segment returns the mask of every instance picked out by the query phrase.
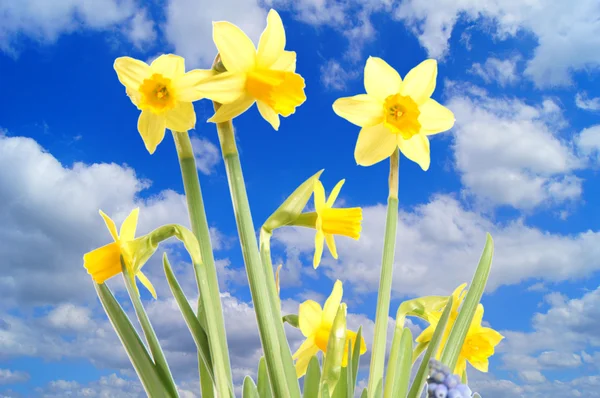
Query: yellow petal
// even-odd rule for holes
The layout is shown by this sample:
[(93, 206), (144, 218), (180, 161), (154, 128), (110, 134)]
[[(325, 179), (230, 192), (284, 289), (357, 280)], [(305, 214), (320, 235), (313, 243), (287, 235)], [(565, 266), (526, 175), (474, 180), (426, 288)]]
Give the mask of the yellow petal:
[(252, 96), (247, 95), (243, 95), (237, 100), (231, 103), (222, 105), (216, 112), (208, 121), (215, 123), (219, 123), (231, 120), (236, 117), (243, 113), (252, 106), (255, 100)]
[(432, 323), (414, 340), (418, 343), (423, 343), (431, 341), (434, 332), (437, 325), (437, 323)]
[(218, 50), (222, 61), (226, 69), (231, 72), (243, 72), (255, 67), (256, 57), (256, 51), (254, 45), (248, 36), (237, 26), (228, 22), (213, 22), (213, 39)]
[[(350, 349), (352, 349), (353, 350), (356, 343), (357, 333), (352, 331), (348, 330), (346, 336), (346, 348), (348, 345), (349, 340), (351, 342)], [(366, 353), (367, 349), (366, 343), (363, 337), (361, 335), (360, 348), (360, 355), (362, 355)], [(348, 354), (348, 349), (346, 349), (343, 356), (342, 365), (343, 367), (347, 366)]]
[(368, 94), (382, 101), (388, 96), (399, 93), (402, 84), (402, 80), (398, 72), (382, 59), (377, 57), (369, 57), (366, 63), (364, 71), (364, 82), (365, 88)]
[(267, 25), (260, 38), (257, 53), (257, 66), (264, 68), (270, 68), (283, 54), (286, 41), (285, 32), (282, 21), (279, 15), (275, 10), (271, 9), (268, 14), (267, 19)]
[(318, 213), (319, 212), (326, 206), (325, 193), (323, 185), (321, 181), (317, 179), (314, 184), (314, 201), (315, 209)]
[(84, 266), (93, 279), (97, 283), (103, 283), (108, 279), (122, 272), (122, 268), (120, 259), (121, 253), (119, 243), (113, 242), (85, 254), (84, 257)]
[(280, 121), (279, 116), (271, 107), (262, 101), (258, 100), (257, 105), (259, 112), (264, 119), (271, 124), (271, 125), (277, 132), (280, 125)]
[(293, 356), (293, 359), (296, 359), (296, 363), (295, 365), (297, 377), (299, 378), (305, 375), (307, 370), (308, 365), (313, 356), (317, 354), (319, 350), (315, 343), (311, 339), (307, 339), (299, 348)]
[(470, 327), (479, 326), (481, 326), (482, 319), (484, 314), (484, 309), (483, 304), (479, 303), (476, 308), (476, 310), (472, 320), (471, 323)]
[(343, 294), (343, 289), (341, 280), (336, 280), (332, 292), (329, 297), (326, 301), (323, 310), (323, 322), (333, 324), (335, 317), (340, 306)]
[(190, 99), (198, 96), (212, 100), (222, 104), (229, 104), (241, 98), (244, 94), (246, 79), (246, 75), (241, 73), (226, 72), (207, 77), (203, 80), (199, 80), (202, 76), (197, 76), (196, 84), (189, 82), (189, 86), (179, 87), (179, 85), (184, 85), (188, 83), (184, 78), (183, 82), (177, 81), (177, 95), (180, 99), (180, 95), (186, 99)]
[(447, 108), (432, 99), (428, 99), (423, 104), (419, 106), (419, 115), (418, 120), (421, 125), (421, 133), (428, 135), (430, 135), (446, 131), (453, 127), (455, 120), (454, 114)]
[(157, 295), (155, 289), (152, 284), (142, 271), (138, 271), (136, 275), (137, 277), (144, 286), (149, 290), (152, 295), (154, 299), (157, 299)]
[(120, 233), (120, 239), (124, 241), (129, 241), (134, 240), (137, 226), (139, 212), (139, 208), (134, 208), (124, 221), (121, 226)]
[(364, 166), (369, 166), (379, 162), (391, 156), (397, 146), (397, 136), (394, 134), (382, 123), (371, 127), (363, 127), (360, 132), (355, 149), (355, 159), (358, 164)]
[(433, 59), (428, 59), (409, 71), (405, 77), (401, 87), (400, 93), (405, 96), (410, 96), (419, 106), (425, 103), (431, 96), (435, 89), (437, 74), (437, 62)]
[(152, 62), (150, 66), (153, 73), (157, 73), (162, 75), (170, 79), (174, 79), (185, 74), (185, 62), (183, 57), (172, 54), (163, 54), (157, 58)]
[(155, 114), (150, 111), (144, 110), (140, 115), (138, 122), (138, 130), (141, 135), (145, 145), (150, 154), (154, 153), (158, 145), (163, 139), (165, 134), (166, 120), (164, 116)]
[(335, 237), (331, 234), (324, 234), (325, 236), (325, 241), (330, 252), (331, 252), (332, 256), (334, 259), (338, 259), (338, 255), (334, 238)]
[(114, 63), (114, 68), (117, 73), (119, 81), (129, 90), (137, 92), (143, 81), (151, 75), (151, 69), (149, 65), (139, 60), (129, 57), (118, 57)]
[(166, 127), (174, 131), (185, 132), (189, 130), (194, 128), (196, 123), (196, 115), (194, 109), (193, 104), (189, 102), (179, 102), (176, 107), (166, 113)]
[(321, 324), (322, 316), (322, 309), (320, 305), (316, 302), (312, 300), (307, 300), (299, 305), (299, 312), (298, 316), (299, 320), (299, 326), (301, 331), (305, 337), (311, 336), (319, 326)]
[(315, 270), (319, 265), (322, 257), (323, 250), (324, 233), (321, 230), (317, 230), (315, 237), (315, 251), (313, 261), (313, 266)]
[[(469, 361), (474, 368), (482, 372), (487, 373), (489, 367), (489, 363), (488, 359), (480, 359), (478, 360), (474, 359), (469, 360)], [(462, 368), (462, 372), (466, 369), (466, 359), (463, 359), (464, 362), (465, 360), (465, 364)], [(457, 365), (457, 369), (461, 371), (461, 369), (458, 369), (458, 363)], [(461, 359), (462, 358), (459, 358), (459, 363)]]
[(455, 374), (462, 375), (463, 373), (466, 369), (466, 359), (463, 357), (459, 357), (453, 373)]
[(292, 51), (284, 51), (278, 59), (271, 65), (270, 69), (275, 70), (284, 71), (295, 72), (296, 66), (296, 52)]
[(384, 110), (383, 103), (373, 96), (365, 94), (362, 94), (351, 97), (340, 98), (333, 103), (333, 111), (339, 116), (360, 127), (369, 127), (382, 123), (384, 116)]
[(345, 179), (342, 179), (335, 185), (326, 203), (327, 207), (331, 208), (333, 205), (338, 196), (343, 185), (345, 183)]
[(504, 338), (504, 336), (500, 334), (500, 333), (493, 329), (485, 327), (483, 327), (480, 332), (487, 341), (492, 347), (494, 347), (500, 343)]
[(405, 140), (399, 136), (398, 141), (398, 145), (402, 153), (409, 159), (418, 164), (425, 171), (427, 171), (430, 165), (430, 147), (428, 138), (423, 134), (417, 134), (408, 140)]
[(196, 69), (183, 74), (185, 75), (180, 76), (173, 81), (174, 92), (177, 100), (185, 102), (193, 102), (205, 98), (205, 93), (203, 90), (203, 82), (217, 73), (213, 70), (206, 70)]
[(113, 220), (101, 210), (99, 210), (99, 212), (105, 223), (110, 233), (114, 240), (114, 241), (118, 241), (119, 239), (116, 226)]

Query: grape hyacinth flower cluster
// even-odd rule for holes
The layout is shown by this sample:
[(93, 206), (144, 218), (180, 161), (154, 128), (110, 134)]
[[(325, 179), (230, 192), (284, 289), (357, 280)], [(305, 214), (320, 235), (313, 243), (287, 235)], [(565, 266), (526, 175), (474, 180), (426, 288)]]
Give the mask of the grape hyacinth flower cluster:
[(429, 363), (430, 370), (428, 379), (427, 380), (427, 398), (471, 398), (472, 392), (468, 386), (460, 383), (460, 377), (451, 373), (449, 368), (438, 361), (432, 358)]

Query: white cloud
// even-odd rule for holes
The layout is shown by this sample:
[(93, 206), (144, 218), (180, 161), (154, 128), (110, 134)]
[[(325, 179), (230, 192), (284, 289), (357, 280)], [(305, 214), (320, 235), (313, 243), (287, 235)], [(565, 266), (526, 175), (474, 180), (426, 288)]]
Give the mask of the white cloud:
[(326, 88), (334, 90), (344, 90), (348, 81), (356, 78), (360, 75), (359, 70), (345, 70), (338, 61), (331, 59), (325, 64), (320, 67), (321, 77), (321, 81)]
[(600, 162), (600, 125), (595, 125), (584, 129), (575, 137), (576, 144), (579, 149), (583, 155), (595, 160), (596, 162)]
[(478, 63), (473, 64), (470, 72), (481, 77), (486, 83), (495, 83), (501, 86), (509, 85), (515, 83), (518, 79), (517, 64), (521, 57), (514, 57), (507, 59), (500, 59), (491, 57), (486, 60), (484, 64)]
[[(437, 195), (428, 203), (400, 211), (393, 281), (393, 292), (396, 297), (450, 294), (456, 286), (471, 280), (485, 242), (485, 233), (490, 232), (496, 244), (492, 270), (488, 284), (488, 291), (493, 291), (499, 286), (519, 283), (528, 280), (555, 282), (587, 277), (590, 273), (600, 269), (600, 233), (587, 231), (571, 235), (564, 235), (549, 233), (527, 225), (520, 219), (501, 225), (477, 212), (465, 209), (457, 200), (449, 196)], [(341, 237), (336, 238), (340, 260), (335, 261), (326, 254), (319, 270), (315, 271), (309, 265), (314, 249), (314, 232), (308, 229), (296, 228), (286, 228), (275, 232), (274, 237), (289, 248), (284, 269), (288, 260), (302, 264), (301, 272), (310, 277), (324, 272), (332, 279), (340, 278), (358, 294), (375, 292), (378, 288), (386, 209), (383, 205), (363, 207), (363, 227), (360, 239), (356, 241)]]
[(117, 27), (122, 28), (126, 36), (132, 40), (137, 46), (153, 37), (155, 33), (146, 16), (146, 11), (138, 7), (134, 0), (90, 0), (86, 1), (70, 0), (61, 0), (49, 2), (44, 0), (22, 0), (20, 1), (4, 1), (0, 3), (0, 50), (15, 54), (18, 50), (18, 39), (22, 35), (43, 43), (54, 43), (60, 35), (70, 33), (80, 29), (107, 30)]
[(221, 158), (220, 151), (212, 142), (204, 138), (192, 137), (191, 140), (193, 151), (195, 158), (197, 167), (200, 172), (206, 175), (212, 174), (216, 166), (219, 162)]
[(226, 20), (239, 26), (256, 44), (262, 31), (266, 24), (267, 11), (260, 7), (258, 0), (249, 0), (241, 2), (237, 0), (210, 1), (206, 0), (168, 0), (166, 8), (166, 21), (163, 28), (167, 39), (175, 48), (176, 53), (186, 58), (188, 68), (210, 68), (217, 53), (212, 37), (212, 22)]
[(538, 44), (533, 53), (533, 58), (527, 61), (525, 72), (539, 86), (571, 84), (571, 72), (595, 69), (600, 65), (600, 53), (594, 50), (600, 46), (599, 27), (596, 20), (598, 13), (596, 0), (583, 0), (578, 2), (576, 7), (570, 2), (547, 0), (539, 0), (526, 2), (515, 0), (506, 1), (494, 0), (466, 0), (458, 2), (453, 0), (445, 0), (433, 2), (425, 0), (406, 0), (395, 11), (395, 18), (403, 21), (417, 36), (422, 46), (426, 48), (431, 58), (443, 58), (448, 52), (448, 42), (458, 21), (476, 22), (483, 27), (493, 26), (492, 32), (495, 38), (502, 39), (514, 36), (524, 31), (535, 35)]
[(456, 115), (454, 151), (456, 165), (467, 193), (474, 195), (478, 202), (489, 205), (506, 205), (528, 210), (544, 204), (555, 204), (578, 199), (582, 193), (581, 180), (571, 173), (583, 165), (582, 160), (577, 158), (568, 141), (560, 138), (560, 133), (565, 124), (560, 108), (553, 100), (547, 99), (538, 104), (530, 105), (517, 98), (494, 98), (479, 89), (471, 89), (469, 94), (465, 94), (460, 84), (450, 82), (449, 87), (451, 95), (447, 105)]
[(593, 111), (600, 111), (600, 97), (589, 98), (586, 92), (577, 92), (575, 99), (576, 106), (584, 110)]
[(28, 373), (20, 371), (12, 371), (9, 369), (0, 369), (0, 385), (6, 384), (10, 384), (25, 383), (30, 379), (30, 375)]
[(52, 309), (47, 316), (49, 325), (54, 328), (71, 330), (76, 331), (81, 331), (90, 326), (91, 322), (89, 309), (76, 306), (70, 303), (62, 304)]

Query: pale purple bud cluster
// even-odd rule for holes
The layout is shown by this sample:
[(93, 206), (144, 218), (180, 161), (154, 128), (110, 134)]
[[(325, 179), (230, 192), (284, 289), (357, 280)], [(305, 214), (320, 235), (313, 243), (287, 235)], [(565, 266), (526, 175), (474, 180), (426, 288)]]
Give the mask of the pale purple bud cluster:
[(427, 381), (427, 398), (471, 398), (472, 392), (468, 386), (460, 383), (460, 378), (456, 375), (451, 373), (449, 368), (438, 361), (432, 358), (429, 363), (430, 372)]

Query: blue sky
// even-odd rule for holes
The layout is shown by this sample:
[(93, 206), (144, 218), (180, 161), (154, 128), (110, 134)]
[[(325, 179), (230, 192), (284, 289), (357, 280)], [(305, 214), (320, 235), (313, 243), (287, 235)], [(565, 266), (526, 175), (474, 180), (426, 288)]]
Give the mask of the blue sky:
[[(400, 209), (391, 316), (403, 299), (430, 294), (447, 294), (471, 277), (489, 231), (497, 243), (493, 267), (484, 301), (486, 321), (505, 336), (486, 375), (469, 368), (470, 383), (485, 397), (523, 396), (534, 397), (598, 396), (600, 359), (600, 275), (600, 208), (597, 203), (600, 192), (600, 73), (600, 7), (594, 0), (580, 0), (577, 7), (553, 1), (518, 2), (478, 1), (375, 0), (346, 2), (303, 0), (236, 1), (170, 0), (143, 3), (134, 0), (25, 2), (0, 3), (0, 71), (5, 95), (0, 110), (0, 258), (0, 397), (142, 396), (141, 388), (99, 304), (81, 261), (82, 254), (110, 240), (97, 212), (100, 207), (120, 223), (133, 207), (140, 206), (140, 234), (166, 223), (188, 224), (176, 154), (169, 134), (153, 156), (146, 152), (136, 127), (138, 112), (126, 96), (112, 67), (115, 58), (126, 55), (148, 61), (165, 52), (185, 56), (187, 68), (208, 68), (216, 53), (211, 36), (211, 21), (227, 20), (239, 25), (256, 43), (270, 6), (280, 11), (287, 33), (287, 48), (298, 53), (297, 70), (306, 80), (307, 101), (274, 132), (254, 108), (234, 120), (255, 225), (259, 227), (297, 185), (322, 168), (326, 193), (345, 177), (340, 204), (364, 207), (363, 233), (360, 240), (338, 239), (340, 257), (337, 262), (327, 254), (317, 272), (312, 269), (313, 231), (289, 228), (275, 232), (274, 260), (282, 265), (283, 310), (296, 313), (298, 304), (309, 297), (322, 302), (337, 279), (342, 279), (354, 329), (362, 324), (370, 346), (384, 226), (388, 165), (384, 162), (367, 168), (356, 165), (353, 154), (359, 129), (334, 114), (330, 106), (337, 98), (363, 93), (363, 67), (368, 56), (382, 57), (403, 75), (427, 57), (438, 59), (438, 84), (433, 97), (456, 113), (456, 127), (432, 138), (432, 164), (427, 173), (403, 157), (400, 166)], [(217, 259), (234, 371), (237, 383), (246, 374), (255, 375), (260, 348), (214, 125), (204, 122), (213, 112), (208, 100), (195, 103), (198, 122), (192, 136)], [(197, 397), (194, 346), (170, 296), (157, 256), (144, 267), (159, 293), (159, 301), (143, 296), (184, 397)], [(188, 261), (175, 244), (166, 246), (190, 299), (194, 296), (194, 283)], [(108, 284), (123, 298), (123, 285), (117, 277)], [(290, 343), (294, 349), (302, 342), (299, 333), (290, 330)], [(424, 327), (416, 321), (411, 326), (416, 333)]]

